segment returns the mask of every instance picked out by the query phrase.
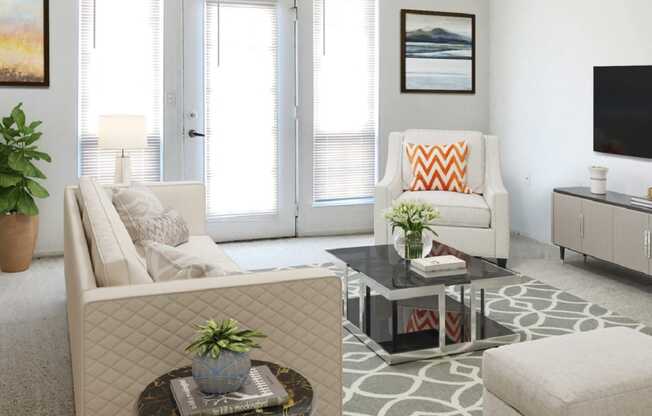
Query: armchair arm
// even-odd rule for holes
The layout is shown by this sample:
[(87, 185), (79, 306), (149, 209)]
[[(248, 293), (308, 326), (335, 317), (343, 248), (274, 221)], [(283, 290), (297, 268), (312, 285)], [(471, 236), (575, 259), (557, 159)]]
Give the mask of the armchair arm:
[(492, 220), (491, 226), (495, 233), (496, 237), (496, 258), (507, 259), (509, 256), (510, 232), (509, 211), (509, 195), (503, 183), (501, 172), (500, 161), (499, 143), (497, 136), (486, 136), (486, 157), (485, 190), (484, 197), (491, 210)]
[(218, 319), (235, 318), (244, 326), (258, 329), (269, 336), (262, 343), (263, 349), (252, 352), (252, 358), (267, 360), (296, 369), (312, 383), (319, 401), (320, 414), (341, 414), (342, 394), (342, 366), (341, 280), (326, 269), (298, 269), (281, 271), (124, 287), (105, 288), (84, 292), (82, 300), (81, 347), (82, 415), (98, 415), (135, 414), (135, 401), (148, 383), (172, 369), (190, 364), (190, 356), (183, 350), (195, 334), (191, 324), (210, 318)]
[(400, 133), (390, 133), (386, 168), (384, 178), (377, 184), (375, 192), (374, 225), (375, 239), (377, 244), (386, 243), (389, 239), (387, 223), (384, 218), (384, 211), (392, 205), (393, 201), (399, 197), (403, 191), (402, 186), (402, 174), (401, 170), (402, 146), (403, 135)]

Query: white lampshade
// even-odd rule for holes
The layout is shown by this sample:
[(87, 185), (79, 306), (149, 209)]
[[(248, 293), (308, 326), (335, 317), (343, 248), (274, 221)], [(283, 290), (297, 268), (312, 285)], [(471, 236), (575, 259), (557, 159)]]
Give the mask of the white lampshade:
[(147, 141), (146, 120), (144, 116), (138, 115), (104, 115), (99, 117), (99, 126), (98, 145), (100, 148), (115, 149), (141, 149), (147, 147)]

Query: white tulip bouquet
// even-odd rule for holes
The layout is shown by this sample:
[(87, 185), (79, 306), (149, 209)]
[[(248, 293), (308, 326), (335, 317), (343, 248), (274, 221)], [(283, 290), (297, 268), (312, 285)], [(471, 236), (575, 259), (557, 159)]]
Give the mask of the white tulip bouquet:
[(421, 257), (423, 252), (423, 233), (427, 230), (437, 237), (437, 233), (431, 228), (430, 224), (436, 219), (440, 217), (440, 212), (429, 204), (418, 201), (403, 201), (394, 204), (392, 208), (385, 212), (385, 219), (392, 225), (392, 234), (399, 227), (404, 233), (405, 259), (412, 259)]

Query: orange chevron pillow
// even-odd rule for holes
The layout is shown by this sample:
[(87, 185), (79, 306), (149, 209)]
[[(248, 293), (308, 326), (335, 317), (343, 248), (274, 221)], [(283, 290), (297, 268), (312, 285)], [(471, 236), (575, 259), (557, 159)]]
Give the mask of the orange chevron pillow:
[(413, 177), (410, 186), (410, 191), (449, 191), (470, 194), (471, 190), (467, 183), (467, 166), (469, 155), (469, 147), (467, 141), (461, 141), (456, 143), (441, 145), (414, 144), (410, 143), (406, 144), (407, 157), (410, 162)]

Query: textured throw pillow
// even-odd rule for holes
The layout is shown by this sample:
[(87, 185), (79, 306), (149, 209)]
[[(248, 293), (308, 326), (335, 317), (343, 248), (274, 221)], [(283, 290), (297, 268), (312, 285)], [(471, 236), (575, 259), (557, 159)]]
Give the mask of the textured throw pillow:
[(442, 145), (415, 144), (407, 143), (406, 148), (407, 155), (411, 165), (412, 175), (410, 186), (410, 191), (446, 191), (470, 194), (472, 189), (467, 185), (467, 166), (469, 154), (469, 146), (465, 140), (457, 143)]
[(113, 198), (113, 203), (132, 240), (136, 244), (141, 244), (145, 241), (152, 241), (172, 246), (177, 246), (188, 241), (189, 237), (189, 231), (186, 221), (174, 210), (164, 208), (154, 193), (146, 187), (141, 185), (132, 185), (131, 187), (114, 189)]
[(154, 242), (144, 242), (145, 256), (148, 272), (155, 282), (159, 282), (177, 280), (183, 280), (207, 277), (218, 277), (227, 275), (227, 273), (218, 266), (206, 263), (197, 257), (188, 254), (174, 247)]
[(143, 218), (136, 224), (134, 235), (131, 237), (135, 244), (141, 244), (145, 241), (152, 241), (175, 247), (188, 242), (189, 238), (189, 230), (186, 222), (176, 210), (168, 209), (161, 215)]

